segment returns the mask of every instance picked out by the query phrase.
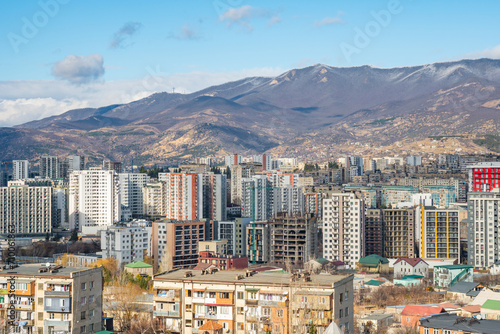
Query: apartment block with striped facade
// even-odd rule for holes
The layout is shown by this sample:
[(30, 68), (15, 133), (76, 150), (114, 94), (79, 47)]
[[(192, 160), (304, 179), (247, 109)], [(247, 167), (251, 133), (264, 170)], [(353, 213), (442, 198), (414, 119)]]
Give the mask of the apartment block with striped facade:
[(422, 206), (417, 208), (419, 224), (421, 229), (420, 248), (420, 258), (460, 259), (460, 230), (459, 211), (448, 209), (438, 209), (434, 207)]

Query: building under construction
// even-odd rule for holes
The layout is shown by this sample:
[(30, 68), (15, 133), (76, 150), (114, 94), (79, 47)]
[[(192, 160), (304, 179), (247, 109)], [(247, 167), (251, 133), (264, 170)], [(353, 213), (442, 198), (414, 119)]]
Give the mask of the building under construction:
[(270, 233), (270, 261), (276, 264), (281, 265), (301, 266), (306, 262), (317, 257), (317, 253), (318, 238), (317, 229), (318, 229), (316, 217), (310, 214), (299, 216), (293, 216), (286, 213), (279, 213), (276, 218), (269, 221)]

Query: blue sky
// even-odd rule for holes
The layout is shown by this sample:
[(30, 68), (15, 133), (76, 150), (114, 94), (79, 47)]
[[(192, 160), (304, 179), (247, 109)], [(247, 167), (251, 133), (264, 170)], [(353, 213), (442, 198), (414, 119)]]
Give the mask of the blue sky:
[(115, 103), (123, 103), (161, 91), (192, 92), (211, 85), (254, 75), (273, 76), (290, 69), (320, 63), (336, 66), (355, 66), (368, 64), (381, 67), (403, 66), (478, 57), (500, 58), (499, 19), (500, 1), (445, 1), (435, 2), (414, 0), (368, 1), (251, 1), (235, 0), (183, 1), (112, 1), (42, 0), (38, 1), (1, 1), (0, 6), (0, 126), (8, 126), (60, 113), (72, 108), (100, 106)]

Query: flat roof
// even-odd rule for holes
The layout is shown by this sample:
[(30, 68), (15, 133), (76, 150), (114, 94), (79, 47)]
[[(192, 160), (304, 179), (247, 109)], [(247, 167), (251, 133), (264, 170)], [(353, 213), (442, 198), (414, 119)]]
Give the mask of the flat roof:
[[(470, 322), (471, 318), (465, 318), (459, 317), (455, 314), (441, 313), (442, 314), (428, 316), (420, 319), (421, 326), (423, 327), (439, 329), (447, 329), (453, 331), (461, 331), (471, 333), (476, 333), (491, 334), (498, 333), (499, 325), (499, 321), (495, 320), (477, 320)], [(463, 321), (456, 322), (457, 318), (463, 319)]]
[(46, 268), (45, 264), (38, 264), (22, 264), (15, 268), (11, 269), (4, 269), (0, 271), (0, 277), (17, 276), (43, 277), (70, 277), (72, 273), (94, 269), (96, 269), (91, 267), (63, 267), (58, 269), (58, 272), (54, 273), (48, 271), (40, 273), (39, 270), (41, 268)]
[[(289, 284), (293, 274), (286, 272), (277, 271), (257, 272), (252, 276), (246, 277), (246, 270), (234, 270), (218, 271), (212, 274), (201, 275), (201, 271), (197, 270), (180, 269), (164, 273), (154, 276), (154, 280), (163, 281), (161, 280), (175, 281), (179, 280), (184, 281), (196, 281), (204, 283), (215, 282), (237, 283), (246, 284), (261, 284), (265, 285), (274, 284), (278, 285)], [(349, 277), (353, 278), (353, 275), (311, 274), (311, 282), (304, 282), (303, 278), (299, 278), (297, 282), (301, 282), (303, 288), (310, 284), (312, 286), (319, 285), (331, 287), (333, 283), (338, 282)], [(185, 277), (186, 272), (191, 272), (193, 277)], [(241, 280), (236, 279), (237, 274), (243, 276)]]

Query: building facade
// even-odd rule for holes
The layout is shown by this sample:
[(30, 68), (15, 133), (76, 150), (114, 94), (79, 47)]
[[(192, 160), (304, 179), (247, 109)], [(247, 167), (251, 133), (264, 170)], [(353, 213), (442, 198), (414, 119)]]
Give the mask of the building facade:
[(144, 188), (151, 178), (146, 173), (120, 173), (118, 175), (120, 186), (120, 192), (121, 204), (126, 207), (130, 209), (133, 217), (140, 217), (144, 216)]
[(247, 232), (246, 227), (250, 222), (252, 218), (237, 218), (233, 221), (226, 222), (222, 221), (218, 221), (217, 231), (217, 235), (219, 239), (223, 239), (227, 240), (227, 254), (235, 256), (246, 256)]
[(46, 186), (32, 186), (24, 184), (15, 184), (16, 181), (10, 181), (8, 187), (0, 187), (0, 233), (7, 234), (13, 233), (18, 235), (25, 234), (44, 234), (52, 232), (52, 187)]
[(13, 167), (13, 180), (17, 180), (29, 178), (29, 161), (27, 160), (14, 160), (12, 161)]
[(421, 238), (420, 251), (420, 257), (425, 258), (449, 258), (460, 259), (460, 233), (459, 210), (453, 210), (437, 209), (434, 207), (428, 207), (422, 206), (416, 209), (420, 211)]
[(359, 259), (365, 256), (364, 244), (365, 230), (365, 210), (364, 199), (360, 195), (352, 193), (335, 193), (323, 199), (323, 257), (331, 261), (341, 261), (347, 264), (354, 269)]
[(152, 226), (140, 226), (136, 223), (130, 223), (122, 226), (111, 226), (104, 230), (100, 230), (101, 236), (101, 247), (103, 260), (104, 259), (112, 257), (118, 260), (120, 265), (130, 263), (136, 261), (143, 261), (146, 254), (151, 253), (151, 249), (150, 245), (152, 233)]
[(400, 209), (383, 209), (384, 233), (384, 256), (388, 258), (396, 258), (405, 257), (412, 258), (416, 256), (415, 248), (416, 248), (415, 208)]
[(382, 209), (367, 209), (365, 219), (365, 254), (368, 255), (375, 254), (383, 256), (384, 252), (384, 241), (383, 214)]
[(80, 230), (84, 226), (99, 226), (103, 227), (110, 226), (121, 220), (121, 207), (119, 182), (118, 177), (114, 170), (107, 170), (99, 168), (92, 168), (88, 170), (75, 171), (70, 174), (69, 187), (69, 198), (68, 202), (69, 220), (70, 229), (76, 229)]
[(223, 333), (236, 334), (254, 334), (266, 332), (274, 334), (283, 333), (307, 333), (310, 324), (314, 324), (319, 334), (323, 333), (331, 322), (337, 322), (343, 333), (353, 333), (353, 276), (325, 275), (303, 275), (303, 277), (282, 272), (256, 272), (238, 270), (228, 271), (217, 271), (210, 274), (203, 274), (198, 271), (178, 270), (155, 276), (154, 281), (154, 321), (173, 333), (200, 333), (200, 328), (210, 320), (223, 327)]
[(102, 268), (72, 267), (48, 267), (37, 264), (25, 264), (11, 270), (0, 271), (0, 317), (6, 320), (13, 308), (17, 324), (10, 327), (17, 333), (34, 333), (38, 334), (47, 333), (94, 333), (101, 330), (102, 312)]

